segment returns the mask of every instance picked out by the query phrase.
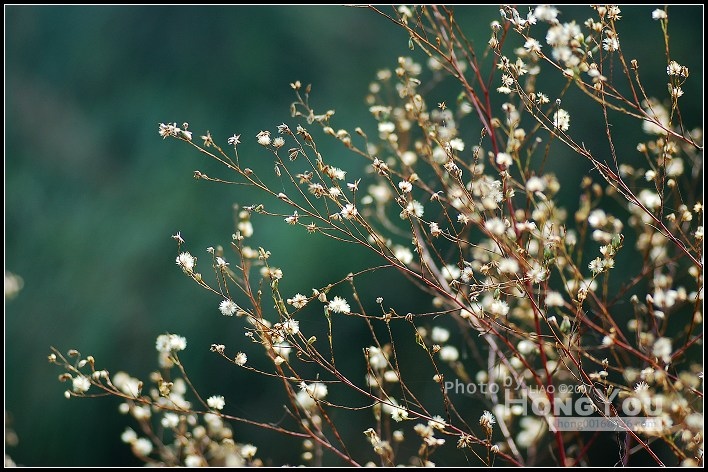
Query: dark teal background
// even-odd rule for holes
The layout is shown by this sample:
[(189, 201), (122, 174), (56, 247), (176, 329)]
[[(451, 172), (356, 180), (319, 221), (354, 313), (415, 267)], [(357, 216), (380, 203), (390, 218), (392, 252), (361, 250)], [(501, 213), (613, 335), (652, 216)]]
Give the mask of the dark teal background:
[[(377, 69), (395, 67), (397, 56), (411, 54), (405, 32), (367, 9), (339, 7), (63, 7), (5, 6), (5, 268), (24, 278), (24, 289), (5, 309), (5, 406), (20, 444), (7, 450), (17, 463), (29, 466), (112, 466), (137, 464), (118, 436), (133, 421), (119, 415), (115, 398), (64, 400), (65, 385), (56, 380), (61, 371), (45, 362), (50, 346), (94, 355), (100, 368), (125, 370), (144, 379), (156, 367), (155, 337), (164, 332), (179, 333), (189, 340), (184, 362), (206, 394), (225, 393), (232, 413), (274, 422), (283, 416), (278, 384), (223, 366), (208, 349), (211, 343), (225, 343), (232, 351), (243, 349), (255, 360), (261, 351), (245, 344), (241, 323), (218, 314), (218, 300), (189, 281), (175, 265), (176, 246), (170, 236), (180, 229), (190, 251), (206, 264), (206, 246), (228, 245), (233, 229), (232, 205), (256, 203), (261, 198), (245, 189), (193, 180), (195, 168), (211, 175), (225, 175), (186, 145), (158, 137), (158, 122), (189, 122), (196, 140), (207, 128), (222, 146), (231, 134), (242, 134), (241, 159), (271, 160), (255, 142), (255, 134), (284, 122), (294, 125), (288, 114), (293, 95), (288, 84), (296, 79), (313, 84), (313, 102), (317, 110), (336, 109), (334, 128), (376, 130), (363, 99)], [(273, 264), (284, 268), (283, 294), (305, 293), (370, 262), (363, 253), (308, 236), (279, 221), (258, 219), (254, 245), (264, 245), (273, 252)], [(692, 69), (686, 86), (685, 115), (695, 117), (702, 113), (702, 7), (670, 7), (671, 31), (676, 60)], [(651, 21), (648, 6), (636, 22), (620, 23), (622, 46), (636, 51), (643, 70), (658, 70), (645, 85), (660, 97), (666, 94), (665, 60), (658, 24)], [(297, 463), (301, 444), (259, 430), (235, 426), (237, 440), (259, 445), (259, 456), (272, 458), (274, 464)], [(489, 37), (489, 22), (499, 17), (497, 7), (458, 8), (459, 19), (469, 37), (484, 46)], [(554, 165), (571, 181), (566, 206), (575, 206), (577, 183), (587, 169), (567, 150)], [(386, 300), (404, 312), (428, 302), (416, 297), (406, 284), (387, 286)], [(358, 169), (361, 162), (331, 141), (322, 140), (323, 151), (344, 169)], [(361, 339), (349, 361), (360, 364), (360, 345), (366, 345), (366, 329), (356, 322), (343, 324), (344, 340)], [(371, 425), (363, 420), (349, 432), (361, 448), (368, 448), (360, 431)], [(460, 91), (442, 88), (434, 95), (452, 104)], [(589, 123), (584, 133), (601, 141), (603, 129)], [(571, 130), (592, 118), (571, 113)], [(585, 7), (579, 22), (592, 15)], [(371, 281), (371, 290), (383, 287)]]

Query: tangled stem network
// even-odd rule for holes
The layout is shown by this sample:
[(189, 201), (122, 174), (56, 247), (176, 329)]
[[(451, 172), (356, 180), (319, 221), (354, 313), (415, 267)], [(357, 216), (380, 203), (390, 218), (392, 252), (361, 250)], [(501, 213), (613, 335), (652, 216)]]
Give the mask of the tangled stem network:
[[(207, 131), (197, 140), (187, 124), (159, 124), (160, 137), (181, 142), (224, 166), (219, 178), (195, 170), (195, 179), (249, 187), (260, 203), (238, 206), (236, 228), (227, 248), (217, 245), (198, 258), (178, 232), (176, 265), (199, 286), (214, 295), (213, 316), (228, 316), (257, 349), (213, 343), (211, 350), (244, 377), (263, 375), (282, 388), (286, 418), (276, 423), (234, 416), (228, 394), (200, 394), (177, 355), (188, 346), (185, 337), (161, 334), (156, 343), (160, 370), (150, 376), (151, 387), (126, 373), (100, 370), (91, 356), (53, 351), (49, 359), (66, 370), (61, 379), (71, 382), (66, 397), (112, 394), (139, 425), (141, 433), (129, 428), (122, 437), (136, 456), (153, 465), (261, 465), (257, 446), (237, 439), (233, 425), (248, 423), (303, 441), (302, 464), (434, 465), (437, 458), (458, 465), (597, 465), (598, 448), (614, 447), (615, 462), (631, 466), (637, 457), (657, 465), (703, 465), (702, 364), (702, 193), (702, 129), (690, 127), (680, 109), (690, 71), (669, 54), (669, 16), (664, 8), (650, 13), (666, 48), (666, 89), (649, 90), (623, 39), (622, 25), (631, 19), (616, 6), (594, 6), (586, 21), (564, 21), (556, 7), (540, 6), (525, 12), (505, 6), (490, 27), (488, 43), (481, 49), (466, 37), (451, 8), (439, 6), (398, 7), (389, 12), (369, 7), (409, 34), (409, 44), (424, 60), (401, 56), (393, 69), (379, 70), (365, 98), (376, 125), (375, 135), (335, 128), (333, 111), (318, 112), (310, 105), (311, 87), (294, 81), (290, 121), (270, 128), (217, 139)], [(300, 268), (278, 268), (278, 247), (260, 247), (256, 215), (282, 220), (316, 244), (324, 238), (368, 252), (376, 264), (295, 293), (281, 293), (281, 282)], [(387, 303), (387, 284), (374, 293), (361, 289), (361, 279), (400, 273), (427, 302), (418, 312), (401, 313)], [(575, 124), (583, 121), (576, 110), (594, 110), (603, 131), (603, 145), (586, 146)], [(256, 173), (238, 151), (249, 143), (272, 157), (275, 176)], [(337, 337), (337, 328), (349, 320), (360, 324), (370, 334), (367, 340)], [(570, 152), (573, 166), (588, 167), (579, 184), (559, 170)], [(359, 159), (340, 161), (319, 142), (334, 140)], [(617, 136), (619, 127), (645, 133), (631, 150)], [(577, 188), (577, 209), (571, 214), (560, 197), (561, 188)], [(349, 417), (364, 418), (369, 428), (351, 434)], [(439, 87), (455, 102), (439, 102), (430, 98)], [(567, 427), (569, 419), (586, 421), (582, 427)]]

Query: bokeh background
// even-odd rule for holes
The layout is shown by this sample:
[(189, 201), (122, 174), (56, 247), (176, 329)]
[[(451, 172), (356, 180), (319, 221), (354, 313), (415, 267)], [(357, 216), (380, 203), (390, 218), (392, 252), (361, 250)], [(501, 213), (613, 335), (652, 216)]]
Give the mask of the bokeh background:
[[(208, 348), (216, 342), (257, 355), (244, 341), (242, 326), (218, 314), (218, 300), (190, 282), (175, 265), (176, 246), (170, 236), (180, 230), (193, 254), (207, 261), (206, 246), (227, 245), (234, 228), (232, 204), (258, 202), (258, 198), (245, 189), (193, 180), (194, 169), (218, 176), (220, 169), (177, 141), (163, 141), (157, 134), (158, 122), (188, 122), (197, 139), (207, 128), (222, 145), (231, 134), (242, 134), (241, 158), (267, 159), (267, 154), (255, 144), (255, 134), (289, 120), (290, 82), (313, 83), (313, 103), (321, 110), (336, 108), (335, 128), (376, 130), (363, 99), (377, 70), (394, 66), (398, 56), (411, 54), (406, 33), (367, 9), (329, 6), (191, 7), (5, 6), (5, 269), (22, 276), (25, 288), (5, 305), (5, 417), (20, 442), (6, 450), (18, 464), (33, 466), (105, 466), (138, 465), (119, 435), (132, 420), (119, 414), (116, 399), (66, 400), (62, 395), (67, 386), (56, 381), (60, 371), (45, 360), (51, 345), (63, 351), (75, 348), (96, 358), (99, 366), (114, 372), (121, 369), (143, 378), (156, 367), (155, 336), (166, 331), (187, 336), (189, 346), (183, 357), (194, 380), (205, 392), (226, 394), (233, 413), (278, 422), (283, 412), (275, 383), (222, 366)], [(314, 241), (279, 222), (256, 221), (256, 245), (266, 245), (284, 270), (283, 293), (307, 292), (370, 262), (363, 255), (319, 239)], [(673, 58), (692, 69), (686, 90), (685, 116), (695, 120), (702, 115), (702, 6), (669, 8)], [(665, 57), (658, 23), (651, 20), (651, 6), (637, 10), (625, 9), (630, 21), (620, 23), (622, 46), (635, 50), (643, 71), (656, 70), (644, 84), (658, 96), (666, 96)], [(236, 439), (259, 445), (259, 456), (272, 459), (272, 464), (297, 463), (301, 444), (264, 431), (235, 425)], [(498, 18), (498, 7), (458, 7), (458, 19), (471, 39), (482, 45), (488, 40), (490, 21)], [(387, 301), (404, 312), (425, 303), (404, 283), (396, 285), (388, 278)], [(588, 170), (569, 154), (553, 165), (575, 184)], [(322, 141), (322, 150), (345, 169), (352, 161), (337, 143)], [(585, 127), (590, 138), (602, 139), (603, 128), (577, 113), (571, 126)], [(366, 329), (355, 324), (344, 326), (346, 339), (366, 339)], [(368, 448), (361, 433), (370, 424), (353, 422), (351, 435), (360, 447)], [(562, 21), (591, 17), (588, 7), (579, 16), (566, 9)], [(438, 90), (441, 100), (455, 101), (457, 90)], [(566, 206), (572, 209), (576, 199), (571, 185)]]

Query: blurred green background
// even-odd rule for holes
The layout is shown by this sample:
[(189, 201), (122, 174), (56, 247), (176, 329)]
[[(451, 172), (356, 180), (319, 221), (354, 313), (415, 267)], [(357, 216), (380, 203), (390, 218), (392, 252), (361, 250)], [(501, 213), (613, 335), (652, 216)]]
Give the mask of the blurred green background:
[[(206, 246), (227, 245), (234, 228), (232, 204), (260, 201), (245, 189), (193, 180), (195, 168), (211, 175), (225, 175), (184, 144), (158, 137), (158, 122), (188, 122), (197, 139), (207, 128), (222, 146), (231, 134), (242, 134), (241, 159), (269, 159), (255, 143), (256, 133), (289, 122), (290, 82), (312, 83), (316, 110), (336, 109), (335, 128), (376, 130), (363, 99), (377, 69), (394, 66), (397, 56), (411, 54), (405, 32), (367, 9), (339, 7), (87, 7), (5, 6), (5, 267), (24, 279), (24, 289), (5, 306), (5, 409), (20, 443), (6, 450), (19, 465), (36, 466), (138, 465), (118, 436), (133, 421), (118, 414), (116, 399), (65, 400), (62, 393), (68, 386), (56, 381), (60, 371), (45, 360), (50, 346), (94, 355), (101, 369), (125, 370), (144, 379), (156, 365), (155, 336), (166, 331), (187, 336), (188, 348), (182, 357), (205, 394), (220, 393), (235, 399), (233, 413), (275, 422), (283, 415), (279, 401), (268, 396), (277, 384), (224, 367), (209, 350), (211, 342), (257, 354), (244, 344), (242, 325), (217, 313), (218, 300), (190, 282), (175, 265), (176, 246), (170, 236), (180, 229), (190, 251), (206, 263)], [(254, 245), (265, 245), (274, 253), (274, 264), (284, 268), (283, 294), (308, 291), (369, 262), (357, 251), (342, 250), (321, 238), (315, 242), (280, 222), (258, 220)], [(691, 68), (687, 97), (702, 94), (702, 7), (671, 7), (672, 41), (679, 56), (673, 58)], [(621, 23), (623, 44), (638, 44), (642, 68), (665, 67), (660, 31), (648, 8), (642, 8), (639, 22)], [(297, 463), (301, 445), (270, 433), (235, 425), (236, 439), (259, 445), (259, 455), (279, 463)], [(483, 45), (489, 37), (489, 22), (498, 18), (498, 7), (458, 8), (458, 19), (470, 37)], [(404, 312), (423, 302), (404, 284), (393, 288), (386, 300)], [(353, 162), (337, 143), (322, 141), (323, 150), (345, 169)], [(566, 175), (577, 182), (587, 169), (568, 158)], [(666, 76), (655, 75), (657, 82), (644, 85), (664, 97)], [(689, 116), (701, 116), (702, 100), (685, 103)], [(364, 422), (352, 426), (352, 436), (364, 447)], [(353, 323), (347, 336), (367, 336), (364, 327)], [(453, 103), (459, 91), (441, 89), (439, 96)], [(571, 127), (589, 118), (575, 115)], [(587, 7), (578, 20), (592, 16)], [(590, 132), (603, 131), (588, 123)]]

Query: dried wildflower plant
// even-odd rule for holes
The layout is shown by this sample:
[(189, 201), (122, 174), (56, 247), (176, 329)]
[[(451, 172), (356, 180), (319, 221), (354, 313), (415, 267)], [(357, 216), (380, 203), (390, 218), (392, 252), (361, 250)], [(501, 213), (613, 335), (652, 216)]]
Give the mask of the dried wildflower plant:
[[(211, 350), (245, 376), (260, 374), (277, 379), (286, 394), (289, 420), (277, 425), (229, 415), (229, 399), (217, 394), (206, 399), (190, 381), (178, 355), (187, 341), (178, 335), (161, 335), (157, 341), (160, 369), (146, 383), (121, 372), (112, 375), (98, 368), (91, 356), (53, 351), (49, 360), (67, 369), (60, 380), (70, 381), (67, 397), (110, 393), (122, 399), (121, 410), (132, 415), (140, 430), (127, 429), (122, 438), (147, 463), (169, 465), (259, 465), (255, 446), (238, 442), (231, 427), (244, 421), (303, 441), (302, 464), (434, 465), (440, 450), (451, 449), (446, 460), (475, 465), (594, 465), (593, 444), (607, 434), (613, 437), (617, 464), (632, 464), (635, 455), (657, 465), (703, 465), (702, 375), (702, 130), (684, 122), (680, 105), (689, 70), (670, 57), (667, 10), (651, 13), (665, 40), (668, 90), (645, 90), (638, 62), (626, 56), (621, 37), (622, 11), (616, 6), (594, 6), (587, 22), (561, 22), (557, 8), (544, 5), (524, 12), (504, 6), (483, 50), (474, 50), (447, 7), (417, 6), (377, 12), (408, 32), (411, 46), (426, 54), (427, 66), (401, 56), (393, 70), (380, 70), (366, 99), (378, 128), (378, 136), (334, 127), (334, 111), (317, 112), (310, 104), (311, 87), (294, 81), (290, 121), (252, 135), (274, 161), (276, 174), (287, 187), (275, 189), (239, 156), (242, 137), (193, 136), (187, 124), (160, 124), (159, 135), (180, 141), (224, 165), (224, 176), (213, 177), (196, 170), (195, 179), (249, 186), (260, 193), (261, 202), (241, 207), (229, 249), (209, 248), (198, 264), (180, 233), (175, 234), (178, 267), (199, 286), (215, 295), (215, 314), (231, 317), (261, 349), (269, 367), (255, 368), (239, 346), (211, 345)], [(252, 248), (254, 214), (276, 218), (309, 234), (364, 248), (380, 259), (380, 265), (294, 293), (281, 293), (280, 282), (290, 271), (275, 267), (277, 256), (264, 247)], [(397, 270), (430, 298), (432, 311), (401, 314), (384, 304), (385, 293), (360, 293), (358, 280), (375, 270)], [(594, 169), (580, 183), (576, 213), (570, 216), (559, 200), (560, 185), (575, 185), (545, 170), (561, 151)], [(605, 143), (587, 147), (574, 135), (572, 110), (563, 103), (570, 92), (603, 121)], [(558, 427), (558, 407), (583, 403), (597, 419), (613, 421), (618, 429), (581, 431)], [(356, 319), (372, 334), (362, 345), (334, 346), (332, 329), (344, 318)], [(649, 136), (632, 150), (615, 148), (613, 123), (621, 117)], [(368, 447), (345, 443), (346, 416), (366, 411), (371, 425), (360, 438)], [(425, 96), (445, 76), (456, 84), (455, 103), (433, 103)], [(340, 162), (320, 151), (321, 139), (333, 139), (359, 158)], [(458, 408), (457, 385), (477, 386), (476, 409)], [(632, 258), (638, 271), (617, 281), (614, 275), (619, 256)], [(416, 348), (428, 365), (407, 366), (399, 351)], [(627, 425), (627, 403), (655, 426)], [(303, 318), (327, 331), (325, 340), (300, 328)], [(543, 88), (540, 72), (560, 77), (558, 90)], [(348, 371), (338, 359), (358, 354), (360, 370)], [(356, 405), (336, 402), (343, 389), (356, 393)], [(623, 156), (638, 151), (645, 161), (641, 166), (624, 162)], [(410, 371), (423, 372), (431, 372), (427, 382), (411, 381)], [(545, 408), (528, 414), (528, 404)], [(414, 455), (400, 453), (406, 443)]]

